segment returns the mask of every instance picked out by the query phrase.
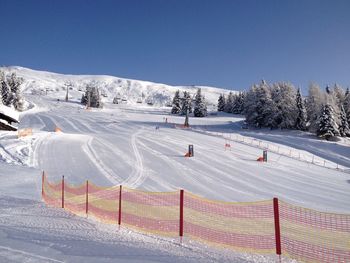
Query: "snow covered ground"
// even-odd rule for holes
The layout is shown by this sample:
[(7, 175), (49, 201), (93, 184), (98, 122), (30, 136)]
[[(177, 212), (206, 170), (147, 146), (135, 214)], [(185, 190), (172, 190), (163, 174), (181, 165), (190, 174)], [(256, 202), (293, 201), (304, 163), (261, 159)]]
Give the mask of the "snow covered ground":
[[(350, 213), (350, 152), (349, 141), (344, 140), (338, 143), (321, 141), (309, 134), (291, 131), (241, 130), (242, 117), (223, 114), (199, 119), (189, 118), (193, 129), (181, 129), (174, 124), (183, 124), (183, 117), (169, 115), (169, 108), (132, 104), (113, 105), (106, 101), (104, 109), (85, 110), (78, 102), (82, 93), (72, 90), (70, 102), (56, 101), (64, 98), (64, 91), (54, 92), (47, 95), (25, 95), (32, 106), (30, 110), (21, 115), (19, 128), (33, 128), (33, 136), (18, 138), (16, 132), (0, 132), (0, 262), (271, 262), (275, 260), (274, 256), (268, 257), (238, 254), (232, 251), (212, 249), (185, 239), (182, 247), (177, 240), (144, 235), (123, 228), (119, 230), (112, 226), (103, 225), (88, 219), (77, 217), (59, 209), (48, 208), (40, 201), (41, 181), (41, 171), (46, 170), (49, 180), (59, 180), (63, 174), (69, 183), (79, 184), (88, 179), (96, 184), (109, 186), (119, 184), (152, 191), (173, 191), (181, 188), (207, 198), (230, 201), (252, 201), (268, 199), (275, 197), (294, 204), (329, 212)], [(268, 163), (261, 163), (256, 161), (265, 147), (269, 147)], [(189, 144), (194, 144), (194, 158), (183, 158)], [(321, 162), (317, 165), (310, 163), (307, 156), (314, 156)], [(322, 160), (326, 162), (333, 169), (322, 167)], [(231, 145), (231, 150), (223, 147), (228, 141)], [(57, 126), (63, 132), (54, 132)]]

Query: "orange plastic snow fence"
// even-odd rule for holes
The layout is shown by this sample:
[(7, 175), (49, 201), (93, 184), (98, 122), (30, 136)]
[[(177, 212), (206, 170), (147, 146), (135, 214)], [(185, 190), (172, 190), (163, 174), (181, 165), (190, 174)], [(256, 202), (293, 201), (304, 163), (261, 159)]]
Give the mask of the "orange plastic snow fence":
[(32, 129), (33, 128), (24, 128), (26, 129), (22, 129), (18, 130), (18, 138), (27, 136), (31, 136), (33, 134)]
[(63, 203), (65, 209), (77, 215), (88, 216), (109, 224), (122, 225), (141, 231), (158, 235), (194, 239), (217, 247), (233, 249), (237, 251), (264, 254), (277, 254), (304, 262), (314, 263), (318, 262), (331, 263), (350, 262), (350, 215), (335, 214), (320, 212), (288, 204), (277, 199), (255, 202), (226, 202), (209, 200), (182, 190), (171, 192), (148, 192), (119, 186), (109, 187), (101, 187), (88, 182), (78, 186), (73, 186), (62, 180), (56, 183), (49, 182), (43, 172), (42, 179), (42, 198), (50, 206), (61, 208)]

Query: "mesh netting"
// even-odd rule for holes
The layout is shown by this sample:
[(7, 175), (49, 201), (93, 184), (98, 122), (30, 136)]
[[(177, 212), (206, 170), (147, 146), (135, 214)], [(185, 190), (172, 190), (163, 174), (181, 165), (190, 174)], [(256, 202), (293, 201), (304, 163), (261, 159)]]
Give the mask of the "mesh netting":
[(246, 251), (264, 253), (274, 253), (275, 247), (274, 224), (274, 218), (272, 201), (266, 201), (250, 203), (232, 203), (207, 200), (186, 192), (184, 198), (184, 235), (205, 242), (218, 246), (226, 247)]
[(280, 202), (280, 215), (281, 237), (282, 253), (296, 259), (306, 262), (350, 262), (350, 215), (335, 214), (320, 212), (300, 207), (294, 206), (284, 202)]
[(82, 215), (86, 213), (86, 186), (85, 184), (78, 186), (72, 186), (66, 183), (65, 182), (64, 189), (64, 208), (73, 213), (78, 215)]
[(62, 182), (51, 183), (47, 180), (45, 178), (43, 186), (43, 199), (48, 205), (56, 207), (61, 207), (62, 203)]
[(113, 187), (100, 187), (89, 183), (88, 212), (89, 216), (91, 215), (103, 222), (111, 224), (118, 224), (119, 202), (119, 186)]
[(146, 192), (127, 188), (123, 188), (122, 199), (122, 223), (139, 230), (162, 235), (169, 236), (179, 236), (179, 192)]
[[(179, 236), (198, 240), (213, 245), (246, 252), (265, 254), (271, 254), (277, 252), (277, 247), (281, 247), (283, 255), (304, 262), (325, 262), (329, 263), (338, 262), (350, 262), (350, 215), (346, 215), (326, 213), (291, 205), (287, 203), (275, 200), (275, 205), (278, 209), (274, 211), (274, 204), (272, 200), (258, 202), (240, 203), (213, 201), (202, 198), (187, 192), (149, 192), (126, 188), (117, 187), (101, 187), (88, 183), (78, 186), (72, 186), (66, 183), (62, 186), (62, 182), (50, 183), (43, 175), (43, 186), (42, 193), (43, 199), (49, 206), (61, 207), (64, 202), (64, 208), (77, 215), (89, 215), (105, 223), (114, 224), (120, 223), (127, 226), (144, 232), (174, 237)], [(281, 245), (274, 238), (280, 232)], [(278, 221), (280, 226), (280, 231), (278, 229)]]

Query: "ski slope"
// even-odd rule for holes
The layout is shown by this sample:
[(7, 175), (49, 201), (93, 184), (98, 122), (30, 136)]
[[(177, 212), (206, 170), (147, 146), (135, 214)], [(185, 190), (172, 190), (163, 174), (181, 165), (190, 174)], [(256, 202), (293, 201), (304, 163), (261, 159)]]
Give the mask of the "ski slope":
[[(18, 139), (15, 132), (0, 132), (0, 262), (271, 262), (276, 258), (242, 254), (214, 249), (186, 240), (181, 248), (177, 240), (144, 235), (124, 228), (120, 230), (83, 218), (79, 218), (59, 209), (48, 208), (40, 201), (41, 181), (41, 171), (46, 170), (49, 180), (60, 180), (63, 174), (69, 183), (78, 184), (89, 180), (95, 184), (107, 186), (122, 184), (129, 187), (153, 191), (171, 191), (182, 189), (212, 199), (231, 201), (256, 201), (277, 197), (290, 203), (327, 212), (350, 213), (350, 176), (348, 172), (350, 165), (350, 148), (347, 139), (337, 143), (322, 142), (310, 135), (287, 131), (241, 130), (242, 117), (230, 115), (211, 115), (205, 118), (189, 118), (193, 129), (183, 129), (174, 124), (184, 123), (184, 117), (169, 115), (169, 108), (159, 106), (151, 107), (134, 103), (113, 105), (106, 100), (104, 109), (85, 110), (79, 102), (81, 92), (72, 90), (69, 102), (57, 101), (66, 94), (62, 91), (45, 95), (25, 95), (31, 109), (20, 115), (20, 128), (33, 128), (33, 136)], [(268, 152), (268, 163), (260, 163), (255, 160), (262, 155), (262, 148), (238, 141), (230, 141), (231, 149), (224, 148), (226, 142), (221, 133), (233, 138), (259, 139), (264, 143), (303, 152), (308, 152), (331, 163), (337, 162), (345, 171), (326, 168), (273, 152)], [(183, 158), (189, 144), (193, 144), (195, 156), (191, 158)], [(63, 132), (54, 132), (57, 126)]]
[[(46, 171), (50, 180), (59, 179), (63, 174), (69, 182), (79, 184), (88, 179), (97, 185), (120, 185), (152, 191), (171, 191), (182, 188), (211, 199), (231, 201), (252, 201), (270, 199), (275, 196), (295, 204), (324, 211), (349, 212), (349, 174), (317, 166), (284, 156), (269, 152), (268, 163), (256, 162), (257, 157), (262, 156), (262, 150), (256, 147), (237, 142), (231, 143), (231, 150), (224, 150), (225, 141), (222, 137), (174, 127), (173, 123), (182, 124), (184, 118), (168, 115), (168, 111), (158, 108), (110, 104), (104, 110), (94, 109), (87, 111), (78, 103), (54, 102), (49, 110), (33, 114), (26, 114), (21, 121), (22, 127), (31, 127), (40, 135), (33, 145), (34, 151), (30, 161), (36, 167)], [(225, 125), (232, 126), (232, 116), (220, 117), (213, 116), (202, 119), (191, 118), (191, 124), (198, 128), (202, 126), (209, 130), (220, 129)], [(36, 105), (50, 107), (50, 99), (45, 97), (37, 98), (33, 97), (32, 100)], [(183, 158), (189, 144), (194, 144), (195, 158)], [(59, 127), (64, 132), (54, 133), (55, 127)], [(285, 143), (290, 145), (291, 138), (287, 136)], [(306, 142), (309, 138), (298, 137)], [(164, 118), (167, 118), (169, 123), (164, 123)], [(237, 132), (232, 128), (232, 136)], [(339, 149), (345, 147), (339, 144)], [(347, 164), (345, 156), (343, 163)], [(160, 130), (154, 129), (158, 125)]]

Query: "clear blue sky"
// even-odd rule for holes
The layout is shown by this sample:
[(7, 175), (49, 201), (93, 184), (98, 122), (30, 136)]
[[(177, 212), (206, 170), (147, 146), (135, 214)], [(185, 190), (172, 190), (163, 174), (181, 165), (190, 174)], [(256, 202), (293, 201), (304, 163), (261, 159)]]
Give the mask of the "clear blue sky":
[(282, 80), (289, 81), (306, 90), (309, 83), (313, 80), (323, 86), (337, 82), (345, 87), (350, 86), (350, 1), (329, 1), (297, 0), (290, 1), (246, 0), (239, 1), (231, 0), (127, 0), (123, 1), (91, 0), (0, 0), (0, 65), (15, 65), (62, 73), (83, 74), (104, 74), (176, 85), (207, 85), (239, 90), (246, 89), (263, 78), (270, 82)]

